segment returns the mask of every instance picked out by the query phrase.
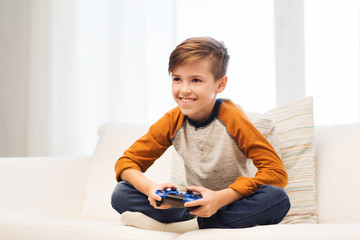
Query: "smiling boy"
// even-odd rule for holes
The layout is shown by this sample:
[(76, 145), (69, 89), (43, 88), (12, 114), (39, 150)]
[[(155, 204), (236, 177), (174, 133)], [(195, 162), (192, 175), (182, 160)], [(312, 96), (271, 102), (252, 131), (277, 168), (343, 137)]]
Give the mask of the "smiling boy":
[(228, 77), (224, 76), (215, 81), (213, 75), (209, 70), (211, 68), (209, 59), (201, 59), (191, 63), (179, 65), (172, 70), (172, 94), (182, 113), (194, 121), (200, 123), (206, 120), (210, 116), (215, 104), (217, 93), (221, 93), (225, 89)]
[[(180, 233), (201, 228), (240, 228), (279, 223), (285, 216), (290, 206), (289, 199), (283, 189), (287, 183), (287, 173), (281, 160), (271, 145), (259, 131), (254, 127), (241, 109), (229, 100), (217, 99), (217, 94), (223, 92), (227, 84), (226, 72), (229, 56), (223, 44), (212, 38), (190, 38), (179, 44), (171, 54), (169, 61), (169, 72), (172, 78), (172, 91), (173, 97), (178, 106), (168, 112), (149, 129), (148, 133), (135, 142), (118, 160), (115, 165), (116, 178), (118, 182), (112, 196), (112, 207), (122, 215), (122, 221), (127, 225), (146, 229), (176, 232)], [(175, 186), (171, 183), (154, 183), (142, 174), (172, 145), (184, 161), (188, 189), (202, 193), (202, 199), (185, 203), (186, 207), (201, 206), (189, 213), (182, 208), (171, 208), (167, 203), (157, 207), (155, 200), (161, 200), (160, 196), (156, 195), (156, 190)], [(248, 168), (250, 160), (258, 170), (254, 175)]]

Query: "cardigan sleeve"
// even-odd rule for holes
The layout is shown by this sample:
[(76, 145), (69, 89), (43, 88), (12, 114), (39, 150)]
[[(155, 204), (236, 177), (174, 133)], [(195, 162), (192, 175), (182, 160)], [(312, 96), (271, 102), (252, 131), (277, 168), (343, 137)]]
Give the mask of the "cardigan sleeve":
[[(282, 161), (272, 146), (267, 140), (256, 128), (250, 121), (242, 110), (233, 104), (224, 102), (224, 107), (231, 108), (230, 111), (225, 111), (223, 115), (220, 113), (222, 120), (226, 125), (227, 129), (239, 146), (247, 158), (251, 159), (258, 170), (254, 177), (238, 177), (229, 187), (241, 193), (246, 196), (249, 196), (262, 185), (272, 185), (284, 188), (287, 184), (288, 180), (288, 176)], [(233, 118), (235, 112), (237, 117)], [(230, 113), (232, 115), (225, 116)]]
[(151, 126), (146, 134), (133, 143), (116, 162), (115, 167), (116, 180), (119, 182), (121, 181), (121, 174), (124, 170), (129, 169), (136, 169), (140, 171), (145, 172), (167, 149), (172, 144), (171, 141), (174, 134), (176, 130), (181, 124), (181, 119), (183, 119), (178, 108), (175, 108), (167, 113), (159, 120)]

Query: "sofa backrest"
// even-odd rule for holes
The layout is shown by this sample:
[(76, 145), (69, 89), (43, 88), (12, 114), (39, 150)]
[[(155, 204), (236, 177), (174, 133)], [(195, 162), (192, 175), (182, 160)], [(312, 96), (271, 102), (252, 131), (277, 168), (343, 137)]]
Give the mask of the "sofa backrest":
[(315, 127), (316, 159), (317, 193), (318, 200), (319, 223), (335, 223), (360, 222), (360, 192), (357, 185), (360, 181), (360, 176), (359, 172), (360, 166), (360, 142), (358, 138), (360, 135), (360, 123), (355, 124)]
[[(85, 194), (83, 206), (80, 215), (81, 218), (90, 219), (119, 220), (120, 216), (111, 206), (110, 200), (112, 192), (117, 183), (115, 177), (114, 166), (119, 157), (123, 155), (124, 151), (128, 148), (139, 138), (147, 132), (149, 126), (123, 124), (119, 123), (111, 122), (102, 125), (99, 129), (99, 138), (92, 160), (92, 164), (89, 173)], [(154, 164), (144, 175), (156, 182), (168, 182), (170, 179), (171, 159), (172, 149), (168, 149), (161, 158), (157, 160)]]

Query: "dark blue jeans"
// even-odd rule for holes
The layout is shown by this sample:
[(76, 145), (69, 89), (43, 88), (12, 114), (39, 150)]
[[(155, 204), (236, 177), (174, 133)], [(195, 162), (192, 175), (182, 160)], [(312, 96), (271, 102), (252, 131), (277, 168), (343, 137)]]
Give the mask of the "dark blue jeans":
[[(282, 188), (268, 185), (262, 186), (249, 197), (242, 199), (219, 209), (215, 214), (208, 218), (198, 217), (199, 229), (210, 228), (243, 228), (261, 225), (277, 224), (283, 219), (289, 210), (290, 206), (290, 202), (288, 196)], [(191, 219), (195, 217), (187, 212), (182, 208), (156, 209), (148, 203), (148, 197), (137, 190), (127, 182), (124, 181), (117, 184), (112, 195), (112, 207), (121, 214), (126, 211), (140, 212), (160, 222), (167, 223), (183, 221)]]

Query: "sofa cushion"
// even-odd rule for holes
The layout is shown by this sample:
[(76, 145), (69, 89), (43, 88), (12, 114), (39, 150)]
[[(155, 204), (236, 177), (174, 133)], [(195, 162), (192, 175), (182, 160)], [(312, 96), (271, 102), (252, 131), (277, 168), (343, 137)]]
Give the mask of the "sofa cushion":
[(176, 233), (151, 231), (124, 226), (120, 221), (106, 221), (62, 218), (39, 218), (41, 217), (4, 218), (0, 215), (0, 239), (13, 240), (27, 240), (31, 239), (42, 240), (65, 240), (63, 239), (73, 240), (127, 240), (150, 239), (165, 240), (175, 239), (180, 235)]
[[(0, 158), (0, 216), (9, 215), (13, 216), (18, 215), (23, 215), (57, 217), (76, 217), (79, 215), (83, 201), (83, 196), (90, 165), (90, 158), (72, 157), (24, 157), (12, 158)], [(4, 239), (1, 236), (0, 230), (0, 239)]]
[(246, 240), (341, 240), (356, 240), (360, 239), (360, 223), (356, 224), (283, 224), (262, 226), (258, 226), (250, 228), (236, 229), (211, 229), (187, 232), (178, 237), (177, 240), (199, 239), (214, 240), (224, 239), (229, 240), (239, 240), (237, 239)]
[[(125, 150), (132, 145), (134, 141), (135, 141), (147, 132), (148, 127), (144, 126), (124, 124), (112, 122), (102, 125), (99, 129), (99, 139), (94, 154), (88, 178), (83, 207), (80, 215), (81, 218), (92, 219), (119, 220), (120, 216), (116, 211), (112, 209), (111, 202), (111, 196), (114, 188), (117, 183), (115, 177), (115, 173), (114, 169), (115, 163)], [(144, 174), (154, 181), (169, 181), (170, 177), (170, 171), (165, 171), (162, 169), (170, 169), (171, 162), (166, 160), (166, 155), (171, 151), (170, 149)]]
[(316, 140), (317, 185), (319, 209), (319, 220), (323, 223), (335, 223), (360, 222), (360, 193), (357, 189), (357, 185), (360, 181), (360, 176), (358, 171), (360, 167), (360, 153), (359, 149), (360, 123), (355, 124), (326, 126), (317, 127), (315, 132)]
[[(247, 112), (247, 115), (257, 129), (264, 135), (277, 151), (279, 155), (282, 159), (289, 176), (289, 182), (285, 190), (289, 196), (292, 205), (288, 214), (281, 223), (317, 223), (317, 215), (316, 193), (315, 182), (315, 167), (314, 138), (313, 131), (314, 127), (313, 118), (313, 100), (311, 96), (300, 100), (273, 109), (263, 114)], [(183, 161), (179, 155), (175, 153), (173, 154), (172, 177), (172, 181), (183, 191), (186, 185), (185, 174)], [(254, 174), (258, 169), (254, 169)]]

